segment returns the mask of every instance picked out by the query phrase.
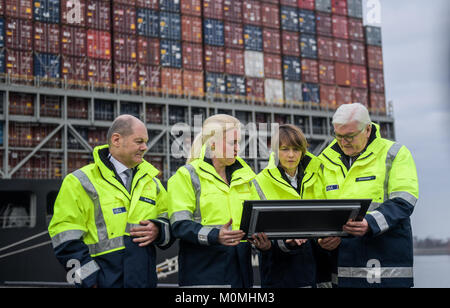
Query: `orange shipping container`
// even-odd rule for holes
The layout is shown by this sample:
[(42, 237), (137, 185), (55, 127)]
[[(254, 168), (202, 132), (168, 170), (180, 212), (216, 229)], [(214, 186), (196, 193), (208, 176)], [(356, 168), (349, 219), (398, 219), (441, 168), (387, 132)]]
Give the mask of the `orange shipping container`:
[(197, 43), (202, 43), (202, 20), (200, 17), (190, 16), (183, 16), (185, 15), (181, 16), (181, 23), (182, 23), (181, 27), (182, 31), (181, 36), (182, 40), (185, 41)]
[(169, 68), (162, 68), (161, 71), (161, 83), (162, 93), (164, 93), (172, 95), (181, 95), (182, 93), (182, 71), (181, 69)]
[(336, 86), (332, 85), (333, 86), (327, 85), (322, 85), (324, 84), (320, 85), (320, 106), (324, 108), (332, 109), (336, 109), (337, 108), (336, 95)]
[(204, 95), (204, 81), (203, 72), (187, 70), (183, 70), (183, 91), (185, 96), (196, 97), (203, 97)]
[(335, 77), (336, 83), (337, 85), (346, 86), (350, 86), (351, 84), (351, 69), (349, 64), (343, 63), (335, 63)]
[[(181, 13), (184, 15), (201, 16), (201, 0), (181, 0), (180, 6), (181, 8)], [(159, 1), (157, 0), (152, 0), (155, 1)]]

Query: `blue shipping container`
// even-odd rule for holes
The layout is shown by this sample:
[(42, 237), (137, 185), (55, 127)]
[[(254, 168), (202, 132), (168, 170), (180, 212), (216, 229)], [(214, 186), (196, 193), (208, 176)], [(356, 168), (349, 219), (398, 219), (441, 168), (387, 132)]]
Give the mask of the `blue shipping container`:
[(302, 58), (306, 58), (317, 59), (317, 40), (315, 35), (303, 34), (301, 34), (300, 38), (301, 56)]
[(306, 102), (320, 103), (320, 89), (318, 84), (307, 83), (303, 83), (302, 89), (303, 101)]
[(42, 53), (34, 53), (34, 75), (45, 78), (60, 78), (60, 59), (59, 55), (48, 54)]
[(137, 31), (138, 35), (149, 37), (160, 37), (160, 31), (159, 12), (147, 9), (137, 8)]
[(5, 73), (6, 66), (5, 61), (5, 52), (6, 51), (2, 50), (0, 52), (0, 73)]
[(181, 44), (179, 41), (165, 40), (161, 40), (160, 45), (161, 56), (160, 60), (163, 67), (167, 67), (182, 68), (182, 57)]
[(301, 81), (301, 62), (300, 58), (296, 57), (288, 56), (284, 56), (283, 59), (283, 70), (284, 80), (293, 81)]
[(181, 17), (179, 14), (166, 12), (160, 12), (160, 37), (165, 39), (180, 40), (181, 40)]
[(226, 94), (226, 89), (225, 78), (223, 74), (217, 73), (208, 73), (207, 71), (205, 78), (206, 89), (206, 93), (215, 94)]
[(365, 29), (366, 39), (366, 43), (367, 45), (382, 46), (382, 32), (380, 27), (368, 26), (366, 26)]
[(161, 11), (167, 11), (176, 12), (180, 12), (180, 0), (160, 0), (159, 3), (159, 7)]
[(348, 16), (351, 17), (359, 18), (363, 18), (363, 11), (362, 0), (347, 0)]
[(244, 45), (246, 50), (261, 51), (263, 51), (263, 41), (262, 28), (260, 27), (249, 25), (245, 25), (244, 28)]
[(226, 93), (230, 95), (233, 95), (246, 96), (246, 84), (245, 79), (243, 76), (231, 75), (227, 75), (226, 78)]
[[(0, 146), (3, 146), (3, 123), (0, 123)], [(2, 163), (1, 161), (0, 164)]]
[(60, 0), (34, 0), (34, 20), (43, 22), (54, 23), (60, 23)]
[(298, 21), (299, 23), (297, 8), (285, 6), (281, 6), (280, 15), (281, 13), (281, 26), (283, 30), (295, 31), (299, 31)]
[(212, 19), (204, 19), (204, 42), (207, 44), (217, 46), (224, 46), (224, 26), (223, 22), (218, 20)]
[(332, 12), (332, 9), (331, 0), (315, 0), (315, 7), (317, 11), (320, 11), (330, 13)]
[(0, 17), (0, 48), (5, 47), (5, 25), (4, 18), (2, 17)]
[(299, 29), (301, 33), (306, 33), (315, 34), (316, 32), (316, 17), (314, 11), (306, 10), (301, 10), (301, 8), (298, 12), (299, 16)]

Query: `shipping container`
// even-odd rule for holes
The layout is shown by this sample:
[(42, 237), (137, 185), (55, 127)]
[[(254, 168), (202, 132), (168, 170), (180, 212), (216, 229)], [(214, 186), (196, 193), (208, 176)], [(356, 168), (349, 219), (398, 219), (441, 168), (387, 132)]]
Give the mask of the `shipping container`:
[(282, 31), (281, 35), (282, 45), (282, 53), (285, 55), (296, 56), (300, 56), (300, 37), (298, 33), (296, 32)]
[(278, 79), (282, 79), (283, 77), (282, 64), (282, 59), (280, 55), (268, 54), (264, 54), (264, 76), (267, 78)]
[(226, 94), (226, 87), (225, 76), (224, 74), (207, 72), (206, 74), (205, 72), (205, 85), (206, 93), (212, 95), (222, 95)]
[(353, 88), (352, 91), (352, 102), (355, 103), (359, 102), (368, 108), (369, 108), (369, 100), (368, 93), (367, 89), (361, 89)]
[(89, 111), (89, 105), (90, 99), (74, 97), (68, 97), (67, 102), (67, 117), (70, 119), (88, 119)]
[(0, 48), (6, 47), (5, 46), (5, 21), (3, 17), (0, 17)]
[(69, 84), (77, 84), (82, 85), (87, 79), (87, 58), (83, 58), (70, 56), (61, 56), (61, 77), (67, 80)]
[(351, 72), (351, 68), (350, 64), (337, 62), (335, 64), (335, 80), (337, 85), (346, 86), (350, 86), (352, 77)]
[(24, 19), (31, 20), (33, 15), (33, 0), (5, 0), (5, 16)]
[(111, 26), (111, 21), (110, 4), (109, 0), (108, 2), (100, 0), (87, 0), (86, 9), (86, 24), (87, 28), (99, 30), (104, 30), (109, 31)]
[(315, 8), (318, 12), (319, 11), (330, 13), (332, 12), (332, 9), (331, 0), (316, 0), (315, 3)]
[(160, 37), (164, 39), (179, 40), (181, 40), (181, 17), (180, 15), (176, 13), (164, 12), (160, 12)]
[(76, 1), (72, 0), (61, 0), (61, 23), (68, 25), (82, 27), (86, 27), (86, 0), (80, 0)]
[(114, 78), (113, 82), (117, 85), (115, 86), (122, 91), (133, 90), (137, 88), (138, 84), (138, 71), (137, 64), (133, 63), (123, 62), (115, 60), (113, 64), (114, 70)]
[(6, 73), (10, 74), (13, 79), (17, 78), (22, 79), (26, 81), (30, 81), (33, 77), (33, 56), (32, 52), (8, 49), (6, 51)]
[(331, 0), (332, 13), (335, 14), (341, 15), (345, 15), (345, 17), (348, 13), (347, 2), (347, 0)]
[[(26, 115), (31, 116), (35, 114), (34, 101), (34, 96), (31, 94), (20, 93), (10, 92), (8, 101), (9, 103), (9, 114), (12, 115)], [(1, 124), (0, 127), (4, 127)]]
[(315, 0), (298, 0), (298, 6), (300, 9), (315, 10)]
[(280, 4), (283, 5), (294, 7), (297, 7), (297, 0), (279, 0)]
[(161, 92), (161, 84), (160, 67), (158, 66), (140, 64), (138, 67), (138, 85), (145, 88), (149, 92), (157, 94)]
[(111, 34), (105, 31), (91, 30), (90, 28), (87, 32), (87, 53), (88, 57), (96, 59), (111, 59)]
[(327, 109), (336, 109), (337, 107), (336, 94), (336, 86), (332, 85), (325, 85), (321, 84), (320, 87), (320, 106)]
[(253, 24), (251, 25), (261, 26), (262, 22), (262, 16), (261, 12), (262, 6), (261, 2), (256, 0), (243, 0), (243, 22), (247, 24)]
[(142, 64), (155, 65), (160, 65), (160, 40), (156, 38), (152, 38), (141, 36), (137, 36), (137, 59), (138, 63)]
[(223, 4), (224, 0), (203, 0), (203, 16), (206, 18), (210, 18), (222, 20), (223, 18), (223, 11), (224, 13)]
[(246, 87), (247, 97), (250, 101), (259, 103), (263, 102), (265, 97), (264, 92), (264, 78), (255, 78), (247, 77), (246, 80)]
[(167, 94), (174, 95), (182, 95), (183, 91), (183, 86), (182, 84), (183, 80), (182, 75), (182, 71), (181, 69), (171, 68), (162, 68), (161, 71), (161, 84), (162, 92)]
[(164, 106), (157, 105), (153, 104), (146, 104), (146, 117), (147, 123), (158, 124), (163, 124), (163, 114)]
[(325, 84), (330, 85), (335, 84), (335, 67), (334, 62), (324, 61), (319, 61), (319, 81), (321, 84)]
[(357, 18), (362, 19), (363, 17), (363, 9), (362, 0), (347, 0), (348, 14), (348, 16)]
[(225, 73), (233, 75), (244, 75), (245, 73), (244, 62), (244, 50), (232, 49), (227, 48), (226, 50), (225, 48)]
[(167, 11), (176, 12), (180, 12), (180, 0), (160, 0), (159, 3), (159, 7), (161, 11)]
[(367, 45), (382, 46), (382, 37), (381, 28), (379, 27), (367, 26), (365, 27), (366, 43)]
[(161, 56), (160, 59), (161, 65), (164, 67), (168, 67), (181, 68), (182, 66), (182, 55), (181, 44), (179, 41), (165, 40), (161, 40), (160, 43)]
[(112, 66), (110, 60), (104, 60), (100, 59), (88, 58), (87, 63), (87, 77), (88, 81), (95, 85), (107, 87), (112, 83)]
[(62, 109), (61, 99), (59, 96), (55, 96), (41, 95), (40, 100), (40, 116), (45, 117), (49, 117), (60, 118)]
[(202, 21), (200, 17), (190, 16), (181, 16), (181, 21), (182, 25), (181, 28), (182, 30), (181, 35), (181, 39), (184, 41), (196, 43), (202, 43)]
[(131, 36), (127, 34), (115, 33), (113, 37), (113, 41), (114, 59), (115, 61), (130, 62), (137, 62), (137, 41), (136, 36)]
[(263, 28), (263, 49), (265, 53), (269, 53), (280, 54), (281, 52), (281, 46), (280, 42), (281, 38), (280, 31), (276, 29)]
[(300, 102), (303, 101), (302, 92), (302, 84), (299, 82), (285, 81), (284, 84), (284, 89), (285, 101), (288, 103), (296, 102)]
[(60, 23), (60, 0), (34, 0), (34, 20), (43, 22), (52, 23)]
[(125, 4), (133, 6), (137, 5), (136, 4), (136, 0), (114, 0), (113, 2), (120, 4)]
[(232, 95), (235, 99), (240, 99), (246, 96), (246, 84), (245, 79), (243, 76), (231, 75), (226, 75), (226, 92), (228, 95)]
[(318, 58), (322, 60), (330, 60), (330, 61), (334, 60), (334, 41), (333, 39), (328, 37), (319, 36), (317, 37), (318, 53)]
[(206, 45), (204, 49), (205, 69), (206, 71), (210, 72), (223, 73), (225, 70), (225, 52), (223, 47), (211, 46)]
[(264, 77), (264, 57), (263, 53), (254, 51), (250, 51), (246, 50), (244, 53), (245, 65), (245, 75), (251, 77), (256, 77), (260, 78)]
[(244, 25), (244, 45), (246, 50), (261, 51), (263, 51), (263, 41), (262, 28), (257, 26), (249, 25)]
[(87, 55), (87, 33), (85, 29), (81, 28), (64, 25), (62, 25), (60, 33), (61, 37), (61, 53), (65, 55), (82, 57)]
[[(181, 12), (182, 13), (180, 14), (200, 17), (202, 13), (201, 0), (181, 0), (180, 6)], [(158, 0), (154, 0), (152, 1), (158, 2)], [(154, 8), (157, 9), (158, 7)]]
[(348, 63), (350, 62), (349, 42), (347, 40), (335, 39), (334, 40), (334, 59), (337, 61)]
[(242, 9), (242, 0), (224, 0), (223, 3), (223, 20), (231, 22), (242, 23), (243, 10)]
[(204, 79), (203, 72), (199, 71), (194, 71), (185, 69), (184, 71), (183, 69), (183, 87), (184, 95), (190, 97), (203, 97), (204, 95)]
[[(94, 119), (100, 121), (112, 121), (115, 117), (115, 110), (114, 105), (116, 104), (112, 101), (102, 100), (98, 99), (94, 101)], [(92, 144), (92, 140), (88, 140), (89, 143)], [(92, 138), (87, 138), (90, 139)]]
[(336, 98), (337, 106), (343, 105), (344, 104), (348, 104), (352, 103), (352, 90), (351, 88), (343, 87), (339, 87), (339, 85), (336, 89)]
[[(6, 63), (5, 54), (5, 50), (0, 50), (0, 73), (5, 73), (6, 69)], [(1, 115), (2, 108), (1, 106), (0, 109), (0, 113)], [(1, 103), (0, 105), (2, 105)]]
[(121, 102), (120, 105), (120, 114), (129, 114), (137, 118), (141, 118), (141, 106), (139, 103), (125, 102)]
[[(0, 122), (0, 146), (3, 146), (3, 138), (4, 140), (3, 133), (3, 124), (4, 123)], [(2, 167), (3, 163), (3, 155), (1, 155), (0, 160), (1, 164), (0, 164)]]
[(298, 16), (298, 12), (296, 7), (285, 6), (281, 6), (280, 10), (281, 18), (281, 26), (283, 30), (293, 31), (297, 32), (299, 31), (299, 27), (298, 23), (299, 21)]
[(203, 21), (203, 25), (204, 43), (207, 44), (217, 46), (224, 46), (224, 25), (223, 21), (212, 19), (204, 19)]
[(5, 44), (6, 48), (22, 50), (31, 51), (33, 47), (33, 25), (31, 21), (27, 20), (11, 18), (7, 18), (5, 21), (5, 36), (6, 40)]
[(60, 56), (58, 55), (42, 53), (34, 53), (34, 75), (38, 77), (47, 78), (60, 78), (60, 73), (61, 69), (60, 62)]
[(113, 2), (112, 14), (113, 25), (113, 29), (115, 33), (119, 32), (129, 34), (136, 34), (136, 8), (132, 6), (115, 3)]
[(241, 49), (245, 48), (244, 47), (244, 32), (243, 26), (244, 25), (235, 23), (225, 22), (224, 25), (224, 33), (225, 37), (224, 39), (225, 47)]
[(296, 57), (288, 56), (284, 56), (283, 59), (283, 72), (284, 80), (291, 81), (301, 81), (301, 63), (300, 58)]
[(182, 43), (183, 55), (183, 68), (189, 70), (203, 71), (203, 48), (201, 44), (197, 44), (184, 42)]
[(324, 13), (320, 12), (316, 12), (316, 32), (318, 35), (325, 36), (332, 36), (333, 28), (333, 24), (331, 14)]
[(263, 27), (278, 29), (279, 31), (280, 27), (280, 11), (279, 6), (275, 4), (266, 3), (262, 2), (264, 3), (261, 3), (261, 23)]
[(348, 19), (346, 16), (336, 15), (332, 15), (332, 33), (334, 37), (344, 39), (349, 39), (348, 23)]
[(283, 103), (284, 102), (283, 87), (283, 83), (281, 80), (275, 79), (270, 79), (266, 78), (265, 81), (265, 100), (267, 104), (274, 104), (279, 105)]
[(383, 70), (383, 61), (382, 48), (377, 46), (367, 46), (367, 58), (368, 66), (369, 68)]
[(369, 68), (369, 81), (370, 91), (372, 92), (383, 93), (385, 92), (384, 79), (383, 71)]
[(317, 42), (316, 37), (315, 35), (305, 34), (301, 34), (300, 37), (301, 56), (302, 58), (306, 58), (317, 59)]
[(138, 8), (136, 13), (137, 17), (137, 34), (140, 35), (150, 37), (160, 37), (160, 25), (159, 12), (149, 9)]
[(307, 59), (302, 59), (301, 62), (302, 82), (315, 83), (319, 83), (319, 67), (318, 62), (317, 60)]
[(352, 40), (360, 42), (364, 42), (364, 31), (362, 19), (348, 18), (348, 29), (349, 39)]
[(34, 51), (37, 52), (59, 54), (60, 52), (60, 26), (57, 24), (45, 23), (39, 22), (35, 22), (34, 27)]
[(314, 11), (300, 9), (298, 12), (299, 16), (299, 29), (301, 33), (305, 33), (314, 34), (316, 33), (316, 17)]
[(320, 103), (320, 88), (318, 84), (308, 83), (303, 83), (302, 86), (302, 93), (303, 101), (306, 102), (316, 103)]
[(385, 95), (382, 93), (370, 93), (370, 109), (372, 112), (381, 113), (385, 113), (386, 111), (386, 102)]
[(350, 41), (349, 46), (350, 58), (350, 62), (354, 64), (365, 65), (366, 63), (366, 53), (365, 46), (363, 43)]

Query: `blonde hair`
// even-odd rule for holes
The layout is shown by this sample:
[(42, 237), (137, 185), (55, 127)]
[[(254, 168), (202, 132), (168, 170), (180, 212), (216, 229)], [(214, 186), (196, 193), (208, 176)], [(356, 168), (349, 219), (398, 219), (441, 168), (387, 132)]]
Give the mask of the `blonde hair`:
[(187, 163), (189, 163), (196, 159), (200, 158), (202, 154), (202, 150), (204, 145), (210, 146), (210, 144), (214, 136), (223, 136), (226, 131), (233, 129), (240, 129), (241, 124), (239, 120), (232, 116), (225, 114), (217, 114), (212, 116), (211, 116), (204, 121), (200, 132), (195, 138), (193, 142), (191, 147), (190, 156), (187, 160)]

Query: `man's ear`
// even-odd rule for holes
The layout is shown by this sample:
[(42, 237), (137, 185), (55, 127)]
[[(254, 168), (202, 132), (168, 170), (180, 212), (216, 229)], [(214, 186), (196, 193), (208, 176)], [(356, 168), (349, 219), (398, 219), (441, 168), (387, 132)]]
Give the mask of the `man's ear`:
[(111, 146), (116, 147), (120, 147), (121, 141), (121, 135), (117, 133), (113, 133), (115, 134), (112, 134), (111, 139)]

